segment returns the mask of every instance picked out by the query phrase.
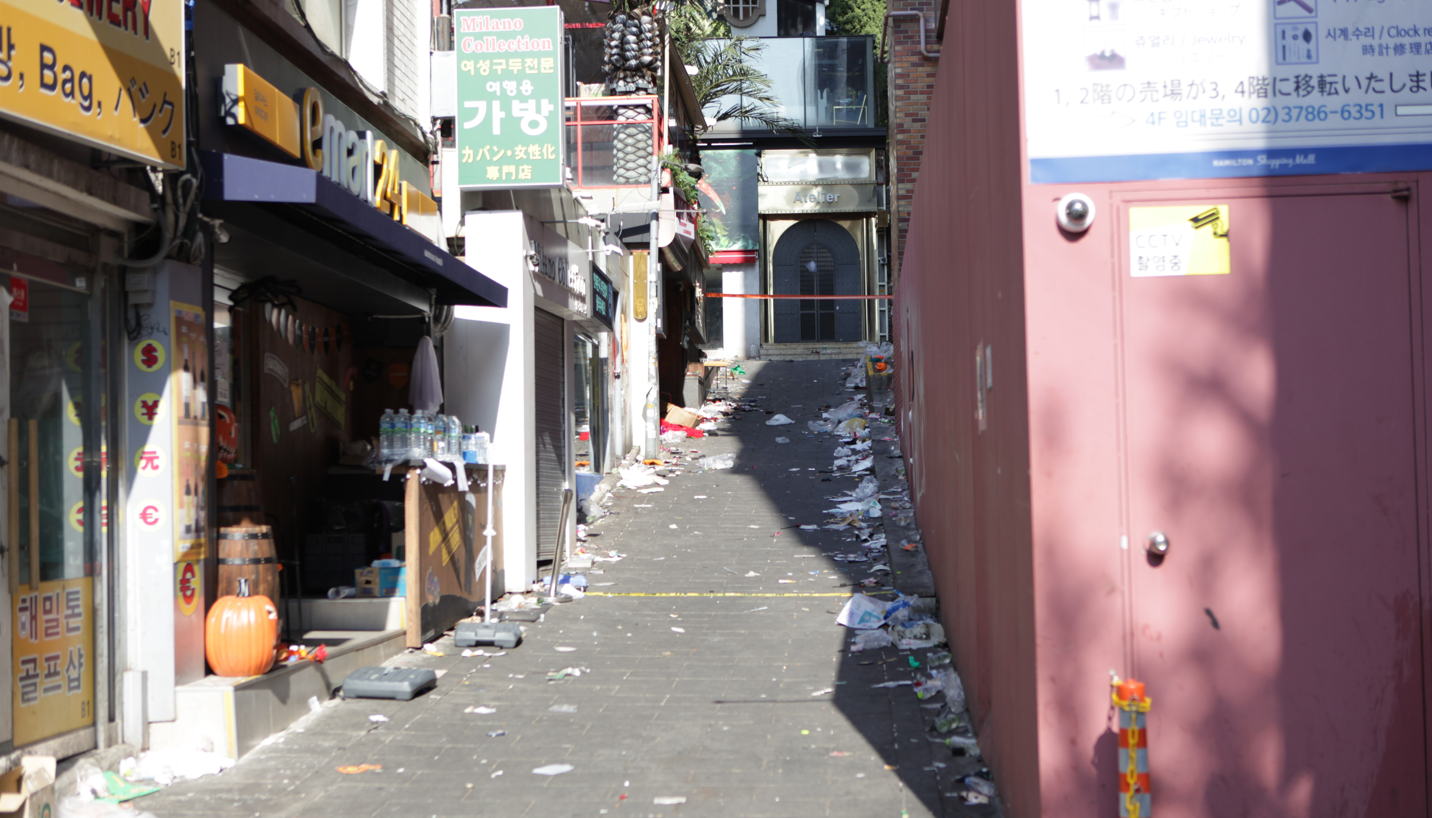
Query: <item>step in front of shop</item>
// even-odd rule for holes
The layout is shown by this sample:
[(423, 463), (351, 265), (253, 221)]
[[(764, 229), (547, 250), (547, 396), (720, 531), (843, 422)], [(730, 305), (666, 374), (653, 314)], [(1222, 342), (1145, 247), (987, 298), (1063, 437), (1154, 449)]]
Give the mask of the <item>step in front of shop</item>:
[(328, 645), (329, 656), (323, 664), (305, 661), (279, 667), (262, 676), (239, 678), (213, 676), (176, 688), (176, 719), (172, 722), (155, 722), (150, 725), (150, 747), (157, 749), (211, 748), (215, 752), (237, 760), (260, 745), (264, 740), (281, 731), (311, 711), (310, 698), (325, 703), (350, 672), (364, 666), (379, 665), (405, 649), (405, 630), (399, 628), (379, 631), (309, 630), (304, 637), (304, 643)]
[(813, 342), (770, 344), (761, 344), (759, 359), (769, 361), (796, 361), (830, 359), (856, 359), (865, 356), (866, 342)]

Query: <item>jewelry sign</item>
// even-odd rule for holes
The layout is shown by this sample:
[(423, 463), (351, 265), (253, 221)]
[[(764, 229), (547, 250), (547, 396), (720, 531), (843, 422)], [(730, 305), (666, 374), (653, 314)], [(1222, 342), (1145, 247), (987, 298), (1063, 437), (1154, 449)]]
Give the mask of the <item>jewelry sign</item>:
[(561, 10), (555, 6), (460, 11), (454, 13), (458, 108), (456, 134), (459, 186), (463, 189), (550, 187), (563, 185), (564, 136), (561, 46), (563, 35)]

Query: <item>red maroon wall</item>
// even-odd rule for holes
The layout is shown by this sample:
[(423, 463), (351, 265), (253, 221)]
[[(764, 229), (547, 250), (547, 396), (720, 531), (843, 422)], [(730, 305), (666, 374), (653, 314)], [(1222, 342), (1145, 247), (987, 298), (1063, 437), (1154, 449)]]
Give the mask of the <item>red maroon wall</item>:
[[(1418, 397), (1399, 407), (1426, 441), (1429, 338), (1421, 326), (1432, 296), (1420, 279), (1432, 249), (1432, 212), (1419, 211), (1420, 186), (1431, 174), (1029, 186), (1022, 151), (1016, 2), (994, 3), (951, 2), (894, 310), (902, 436), (916, 509), (980, 739), (1013, 818), (1117, 815), (1116, 737), (1111, 729), (1108, 672), (1133, 673), (1179, 662), (1190, 672), (1155, 687), (1151, 732), (1156, 814), (1426, 814), (1426, 776), (1406, 767), (1425, 766), (1429, 664), (1429, 561), (1426, 542), (1395, 544), (1420, 554), (1416, 591), (1353, 598), (1334, 591), (1298, 598), (1313, 569), (1304, 545), (1316, 532), (1295, 532), (1299, 518), (1323, 509), (1285, 505), (1289, 482), (1312, 472), (1329, 487), (1328, 505), (1356, 501), (1362, 488), (1333, 481), (1362, 455), (1328, 444), (1290, 446), (1310, 412), (1306, 406), (1272, 406), (1241, 418), (1247, 438), (1226, 480), (1207, 489), (1233, 492), (1216, 503), (1188, 488), (1189, 500), (1220, 515), (1243, 515), (1262, 527), (1268, 563), (1235, 593), (1213, 584), (1203, 590), (1225, 614), (1223, 624), (1192, 607), (1199, 634), (1138, 627), (1131, 587), (1156, 588), (1141, 552), (1143, 529), (1128, 505), (1144, 486), (1128, 487), (1125, 417), (1132, 366), (1125, 359), (1120, 292), (1128, 289), (1126, 208), (1177, 202), (1232, 202), (1236, 214), (1264, 214), (1234, 222), (1241, 276), (1260, 276), (1255, 299), (1217, 317), (1226, 324), (1196, 341), (1216, 353), (1205, 370), (1169, 374), (1167, 388), (1214, 394), (1251, 355), (1267, 355), (1270, 367), (1259, 389), (1280, 397), (1317, 376), (1320, 353), (1305, 353), (1319, 338), (1289, 333), (1318, 309), (1315, 282), (1370, 274), (1354, 265), (1320, 269), (1317, 254), (1298, 247), (1337, 239), (1277, 217), (1279, 198), (1369, 196), (1406, 202), (1412, 336), (1410, 372)], [(1341, 718), (1351, 697), (1367, 716), (1337, 741), (1360, 747), (1337, 765), (1345, 782), (1311, 762), (1304, 715), (1325, 706), (1330, 720)], [(1312, 620), (1326, 605), (1385, 610), (1389, 626), (1333, 647)], [(1366, 673), (1363, 666), (1294, 661), (1326, 647), (1342, 657), (1349, 642), (1380, 644), (1405, 659), (1395, 673)], [(1092, 197), (1100, 216), (1083, 236), (1064, 235), (1054, 224), (1055, 202), (1075, 189)], [(1415, 512), (1401, 505), (1381, 516), (1415, 515), (1429, 531), (1426, 442), (1407, 453), (1419, 487)], [(989, 345), (992, 368), (985, 429), (976, 422), (975, 352)], [(1353, 535), (1333, 560), (1375, 561), (1393, 546)], [(1166, 494), (1179, 488), (1180, 451), (1194, 444), (1168, 437)], [(1341, 696), (1350, 674), (1364, 674), (1368, 696)], [(1275, 254), (1302, 253), (1294, 273), (1276, 273)], [(1310, 452), (1326, 457), (1320, 468), (1280, 469)], [(1241, 687), (1228, 687), (1225, 670), (1249, 656)], [(1200, 407), (1199, 418), (1240, 409), (1224, 392), (1221, 405)], [(1367, 406), (1354, 423), (1379, 426), (1385, 407)], [(1221, 744), (1208, 738), (1221, 732), (1254, 734), (1254, 741)], [(1192, 561), (1184, 539), (1173, 570)], [(1173, 736), (1175, 723), (1206, 729)], [(1240, 554), (1252, 548), (1235, 542), (1217, 544)], [(1368, 356), (1368, 367), (1404, 365)], [(1352, 297), (1344, 314), (1366, 312)], [(1372, 809), (1378, 797), (1402, 805)]]
[[(917, 514), (981, 741), (1013, 817), (1040, 814), (1035, 682), (1035, 633), (1029, 490), (1019, 131), (1015, 3), (951, 3), (902, 269), (893, 318), (901, 372), (901, 423)], [(988, 391), (990, 420), (983, 434), (975, 427), (973, 358), (979, 344), (991, 345), (994, 388)]]

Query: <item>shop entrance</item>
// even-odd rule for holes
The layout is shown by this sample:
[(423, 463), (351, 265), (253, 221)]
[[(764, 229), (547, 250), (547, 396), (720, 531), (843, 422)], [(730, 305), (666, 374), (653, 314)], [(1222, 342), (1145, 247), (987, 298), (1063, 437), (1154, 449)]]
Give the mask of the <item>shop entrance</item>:
[[(862, 295), (860, 253), (854, 237), (840, 225), (824, 219), (812, 219), (800, 222), (788, 229), (776, 243), (772, 258), (774, 295)], [(774, 303), (774, 321), (773, 334), (775, 343), (818, 342), (858, 342), (863, 336), (861, 302), (857, 300), (813, 300), (777, 299)]]
[(100, 514), (86, 513), (87, 500), (98, 502), (103, 495), (101, 409), (90, 387), (103, 381), (98, 357), (85, 354), (100, 347), (100, 322), (94, 320), (89, 293), (36, 278), (11, 275), (5, 283), (8, 308), (0, 307), (0, 347), (4, 365), (0, 392), (6, 399), (0, 409), (8, 463), (3, 473), (8, 585), (3, 589), (11, 598), (14, 627), (6, 636), (13, 681), (10, 689), (14, 747), (21, 747), (94, 724), (94, 584), (97, 529)]

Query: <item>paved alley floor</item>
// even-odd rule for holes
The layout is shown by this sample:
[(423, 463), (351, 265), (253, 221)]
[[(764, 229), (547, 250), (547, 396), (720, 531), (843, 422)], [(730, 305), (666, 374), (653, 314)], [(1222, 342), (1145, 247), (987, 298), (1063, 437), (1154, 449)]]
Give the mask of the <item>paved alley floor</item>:
[[(894, 647), (850, 653), (851, 632), (834, 621), (852, 589), (880, 559), (850, 564), (831, 557), (862, 550), (847, 531), (800, 528), (827, 522), (828, 496), (853, 489), (860, 478), (830, 474), (836, 438), (806, 429), (822, 408), (855, 397), (843, 384), (851, 361), (745, 363), (748, 374), (732, 393), (797, 422), (771, 427), (765, 410), (739, 414), (716, 435), (680, 446), (706, 455), (735, 453), (734, 469), (699, 472), (691, 462), (658, 493), (617, 487), (588, 547), (624, 553), (622, 561), (596, 563), (587, 597), (554, 608), (527, 629), (524, 644), (499, 656), (462, 658), (449, 635), (437, 643), (445, 657), (410, 651), (389, 663), (442, 671), (437, 689), (410, 702), (336, 699), (218, 775), (181, 783), (133, 803), (163, 818), (262, 816), (747, 816), (994, 816), (995, 806), (965, 806), (961, 778), (981, 765), (930, 739), (938, 700), (921, 702), (908, 685), (875, 686), (916, 680), (929, 650), (901, 651)], [(380, 764), (382, 771), (345, 776), (338, 766)], [(548, 682), (548, 673), (568, 667), (585, 668), (581, 675)], [(562, 775), (538, 775), (533, 770), (553, 763), (572, 766)], [(876, 425), (873, 437), (892, 436), (891, 426)]]

